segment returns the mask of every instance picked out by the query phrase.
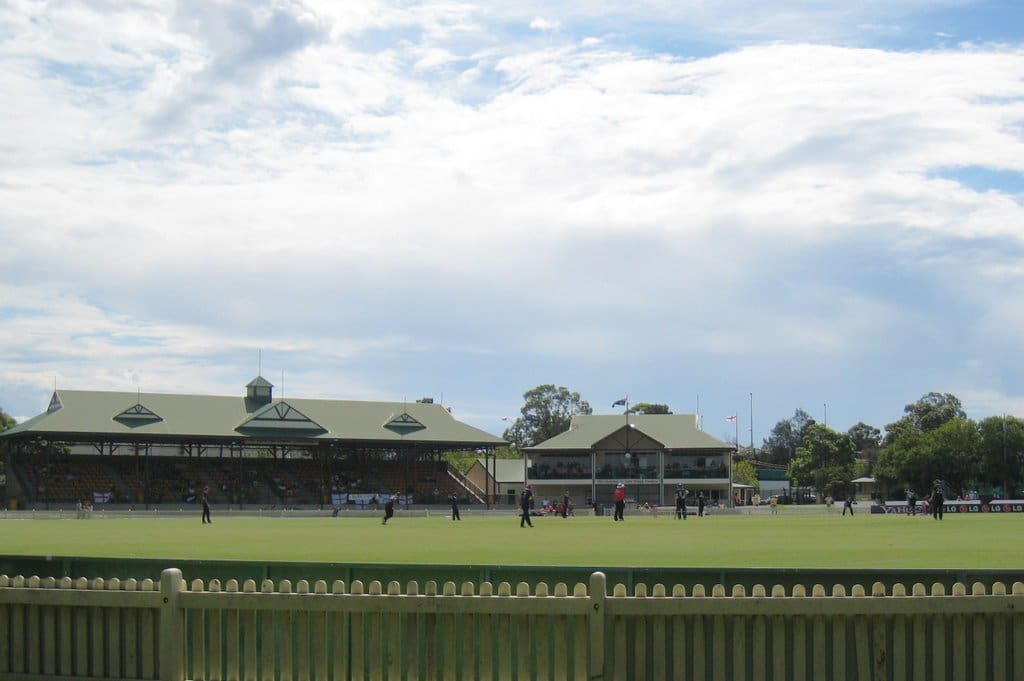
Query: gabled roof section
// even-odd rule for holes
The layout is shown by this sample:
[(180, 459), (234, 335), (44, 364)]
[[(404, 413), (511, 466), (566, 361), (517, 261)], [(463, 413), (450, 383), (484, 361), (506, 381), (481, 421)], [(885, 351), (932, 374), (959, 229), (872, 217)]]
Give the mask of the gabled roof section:
[(273, 385), (266, 379), (260, 375), (248, 382), (247, 387), (273, 387)]
[[(74, 441), (109, 439), (116, 441), (122, 435), (159, 438), (163, 441), (244, 441), (248, 438), (298, 443), (322, 441), (381, 448), (393, 445), (454, 449), (490, 448), (508, 444), (504, 440), (456, 419), (447, 408), (439, 404), (295, 398), (260, 404), (245, 397), (184, 394), (145, 393), (141, 400), (137, 391), (117, 392), (69, 390), (61, 389), (59, 395), (60, 409), (39, 414), (1, 433), (0, 440), (48, 436)], [(139, 403), (162, 419), (135, 422), (111, 418)], [(396, 429), (384, 427), (397, 416), (406, 414), (424, 427), (417, 429)]]
[(404, 434), (425, 429), (426, 427), (406, 411), (396, 416), (392, 416), (383, 426), (387, 429), (397, 433)]
[(246, 420), (237, 427), (239, 431), (265, 430), (276, 431), (286, 430), (291, 431), (312, 431), (325, 432), (326, 429), (283, 400), (269, 405)]
[(138, 424), (146, 424), (164, 420), (158, 414), (143, 405), (139, 402), (114, 416), (113, 420), (129, 425)]
[(47, 413), (52, 413), (59, 410), (63, 408), (63, 404), (61, 400), (57, 391), (54, 391), (47, 409)]
[(594, 444), (592, 448), (600, 450), (618, 450), (622, 451), (643, 450), (654, 450), (665, 449), (665, 445), (661, 442), (639, 430), (632, 423), (628, 425), (622, 424), (620, 428)]
[(692, 414), (635, 414), (628, 417), (621, 415), (578, 415), (572, 418), (569, 430), (525, 450), (533, 452), (588, 451), (623, 439), (626, 427), (630, 429), (630, 450), (634, 436), (639, 443), (642, 436), (650, 440), (649, 444), (660, 444), (666, 450), (689, 449), (733, 449), (730, 445), (698, 429), (696, 416)]

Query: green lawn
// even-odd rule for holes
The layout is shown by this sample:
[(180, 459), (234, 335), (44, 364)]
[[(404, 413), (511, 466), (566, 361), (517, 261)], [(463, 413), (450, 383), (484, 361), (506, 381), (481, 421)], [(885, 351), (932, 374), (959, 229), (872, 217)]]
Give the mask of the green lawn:
[(386, 527), (373, 518), (303, 519), (216, 517), (214, 525), (202, 526), (198, 517), (186, 519), (0, 520), (0, 555), (32, 555), (376, 563), (583, 566), (831, 568), (1024, 568), (1024, 515), (950, 515), (944, 520), (863, 514), (844, 518), (837, 514), (776, 516), (719, 516), (681, 521), (668, 517), (627, 516), (626, 522), (616, 524), (608, 518), (534, 518), (535, 528), (520, 529), (518, 518), (469, 517), (457, 523), (444, 518), (404, 518), (400, 512)]

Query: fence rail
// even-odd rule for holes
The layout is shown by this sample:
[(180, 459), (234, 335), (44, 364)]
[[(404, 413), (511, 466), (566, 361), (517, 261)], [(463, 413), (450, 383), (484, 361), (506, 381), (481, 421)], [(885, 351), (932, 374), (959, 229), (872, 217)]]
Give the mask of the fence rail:
[(167, 569), (159, 581), (0, 577), (0, 678), (21, 681), (65, 678), (182, 681), (286, 681), (538, 679), (692, 679), (701, 681), (844, 678), (866, 680), (934, 679), (996, 681), (1024, 678), (1024, 583), (964, 586), (912, 585), (825, 588), (741, 587), (652, 587), (615, 585), (609, 593), (604, 573), (592, 573), (588, 584), (490, 584), (420, 583), (316, 581), (184, 581), (178, 569)]

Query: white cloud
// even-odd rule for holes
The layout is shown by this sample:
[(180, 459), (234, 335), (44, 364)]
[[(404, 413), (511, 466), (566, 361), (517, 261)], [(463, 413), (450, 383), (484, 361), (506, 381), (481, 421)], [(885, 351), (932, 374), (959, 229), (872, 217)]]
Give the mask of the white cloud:
[[(348, 337), (334, 332), (327, 344), (290, 329), (266, 329), (258, 335), (234, 332), (228, 327), (150, 319), (108, 311), (73, 296), (33, 287), (1, 287), (2, 300), (18, 302), (0, 307), (4, 323), (0, 328), (0, 347), (4, 347), (4, 359), (0, 361), (0, 381), (9, 386), (27, 386), (41, 394), (56, 381), (59, 387), (78, 389), (135, 390), (221, 394), (235, 394), (244, 383), (238, 383), (245, 371), (256, 374), (255, 357), (262, 348), (269, 377), (275, 380), (282, 369), (303, 388), (304, 395), (317, 396), (382, 397), (377, 390), (335, 370), (329, 378), (314, 367), (331, 366), (370, 353), (408, 346), (409, 340), (393, 335), (374, 338), (354, 333)], [(315, 366), (306, 366), (307, 357), (316, 357)]]
[(968, 417), (979, 420), (985, 418), (1005, 414), (1019, 416), (1024, 413), (1024, 396), (989, 390), (978, 390), (974, 387), (975, 383), (964, 382), (955, 393), (960, 398)]
[[(872, 286), (873, 268), (910, 273), (920, 295), (976, 306), (978, 326), (994, 332), (1004, 315), (987, 297), (990, 278), (1017, 291), (1023, 275), (1013, 262), (986, 256), (1024, 248), (1024, 214), (1019, 193), (975, 190), (940, 170), (977, 166), (1024, 173), (1024, 63), (1021, 46), (891, 51), (801, 43), (753, 45), (700, 58), (629, 47), (626, 41), (576, 21), (592, 6), (574, 2), (551, 21), (538, 4), (515, 10), (521, 34), (501, 34), (489, 9), (461, 4), (185, 4), (151, 4), (110, 13), (48, 5), (43, 23), (10, 9), (0, 15), (13, 38), (0, 45), (0, 86), (8, 103), (0, 112), (1, 288), (31, 314), (0, 307), (3, 375), (9, 383), (48, 386), (55, 368), (83, 387), (116, 387), (128, 366), (147, 384), (202, 390), (236, 382), (190, 369), (271, 344), (333, 368), (351, 392), (384, 392), (352, 366), (394, 352), (392, 367), (445, 353), (502, 357), (522, 347), (548, 362), (599, 361), (646, 333), (653, 363), (679, 353), (716, 362), (787, 355), (823, 367), (839, 358), (885, 353), (870, 339), (942, 333), (937, 320)], [(328, 394), (340, 382), (297, 366), (296, 379)], [(672, 19), (685, 9), (711, 14), (708, 4), (661, 9)], [(843, 260), (851, 244), (871, 255), (862, 263)], [(983, 357), (987, 340), (980, 334), (964, 338)], [(820, 12), (842, 13), (837, 4), (821, 3)], [(735, 333), (740, 320), (758, 333)]]
[(561, 26), (560, 22), (556, 20), (552, 20), (537, 16), (530, 21), (529, 27), (534, 30), (543, 31), (553, 31), (558, 30)]
[[(273, 90), (304, 109), (289, 109), (287, 100), (251, 112), (233, 131), (194, 130), (188, 147), (156, 147), (159, 162), (119, 160), (142, 145), (136, 138), (95, 137), (71, 157), (92, 156), (115, 161), (111, 167), (76, 167), (55, 162), (38, 172), (66, 178), (57, 184), (37, 182), (31, 168), (14, 183), (26, 196), (15, 204), (47, 213), (58, 193), (83, 206), (69, 217), (71, 225), (110, 220), (106, 207), (86, 199), (103, 191), (148, 196), (139, 209), (145, 229), (159, 233), (169, 217), (212, 251), (229, 247), (258, 253), (272, 238), (315, 243), (332, 232), (339, 216), (348, 220), (346, 249), (362, 254), (385, 247), (391, 259), (424, 238), (413, 216), (433, 222), (428, 240), (458, 249), (473, 245), (482, 230), (499, 239), (511, 227), (502, 216), (487, 215), (502, 195), (522, 195), (510, 210), (524, 213), (529, 231), (623, 230), (639, 224), (693, 232), (728, 217), (750, 230), (804, 234), (820, 239), (823, 216), (832, 231), (875, 223), (879, 206), (898, 210), (907, 226), (959, 235), (1019, 235), (1020, 205), (1009, 196), (979, 194), (957, 184), (924, 176), (931, 167), (949, 164), (1020, 166), (1021, 142), (1011, 132), (1015, 106), (983, 99), (1019, 95), (1013, 56), (996, 53), (900, 55), (808, 46), (754, 48), (701, 61), (682, 62), (610, 52), (589, 54), (560, 50), (509, 57), (493, 65), (512, 85), (481, 106), (467, 107), (404, 76), (388, 63), (320, 61), (320, 70), (302, 70), (303, 83)], [(69, 108), (68, 131), (86, 135), (103, 110)], [(424, 51), (416, 62), (422, 69), (456, 59), (445, 50)], [(281, 235), (279, 225), (294, 210), (303, 215), (303, 229)], [(123, 241), (138, 225), (127, 224), (103, 235)], [(107, 245), (92, 241), (95, 227), (85, 235), (102, 261)], [(22, 239), (42, 245), (49, 236), (29, 230)], [(326, 47), (321, 56), (343, 60), (351, 55)], [(331, 116), (309, 127), (304, 112)], [(191, 249), (176, 241), (162, 244), (173, 253)], [(260, 206), (248, 200), (253, 185), (259, 187)], [(388, 228), (359, 229), (370, 220)], [(686, 221), (674, 218), (685, 204)]]

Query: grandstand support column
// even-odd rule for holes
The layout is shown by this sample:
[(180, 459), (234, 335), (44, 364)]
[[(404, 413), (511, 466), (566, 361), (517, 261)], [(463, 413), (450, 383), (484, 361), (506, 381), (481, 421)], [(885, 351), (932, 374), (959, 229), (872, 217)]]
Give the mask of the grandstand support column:
[[(240, 443), (238, 449), (238, 458), (239, 462), (238, 471), (239, 472), (237, 485), (236, 489), (237, 493), (238, 510), (241, 511), (243, 508), (242, 496), (244, 487), (244, 472), (243, 467), (244, 463), (243, 459), (244, 449), (244, 444)], [(274, 448), (276, 454), (276, 445)]]
[(497, 478), (497, 460), (498, 458), (496, 450), (492, 450), (491, 473), (491, 501), (492, 507), (497, 507), (501, 499), (501, 491), (498, 479)]
[(661, 449), (658, 453), (657, 462), (658, 460), (658, 496), (657, 494), (659, 506), (665, 506), (665, 484), (664, 475), (666, 454), (664, 449)]
[(0, 465), (2, 465), (3, 478), (4, 482), (0, 489), (0, 502), (2, 502), (2, 510), (6, 510), (8, 506), (7, 488), (8, 486), (6, 482), (7, 476), (11, 474), (12, 470), (12, 463), (11, 444), (5, 440), (0, 442)]
[[(143, 498), (145, 511), (150, 509), (150, 483), (149, 460), (149, 447), (147, 446), (144, 450), (144, 466), (143, 489)], [(138, 457), (139, 445), (137, 441), (134, 445), (136, 457)]]
[(596, 452), (592, 450), (590, 453), (591, 485), (591, 500), (595, 508), (597, 507), (596, 480), (596, 465), (597, 461), (596, 456), (597, 456)]
[[(47, 471), (51, 471), (52, 459), (52, 444), (47, 440), (42, 440), (41, 443), (44, 449), (46, 466)], [(46, 484), (46, 488), (44, 497), (45, 509), (50, 510), (50, 497), (52, 493), (50, 484)]]
[(484, 462), (483, 466), (484, 470), (484, 498), (485, 509), (490, 509), (490, 482), (489, 478), (490, 470), (490, 449), (484, 449), (483, 452), (484, 458)]
[(328, 493), (330, 477), (329, 463), (330, 461), (330, 453), (328, 443), (324, 442), (319, 442), (316, 450), (319, 461), (319, 471), (320, 475), (319, 486), (319, 499), (318, 508), (322, 511), (324, 507), (324, 498)]
[(484, 479), (485, 485), (485, 496), (486, 508), (490, 511), (492, 504), (491, 492), (492, 486), (492, 470), (491, 466), (492, 458), (494, 461), (494, 468), (496, 468), (496, 455), (494, 451), (488, 448), (484, 450), (485, 466), (484, 465), (485, 473)]

